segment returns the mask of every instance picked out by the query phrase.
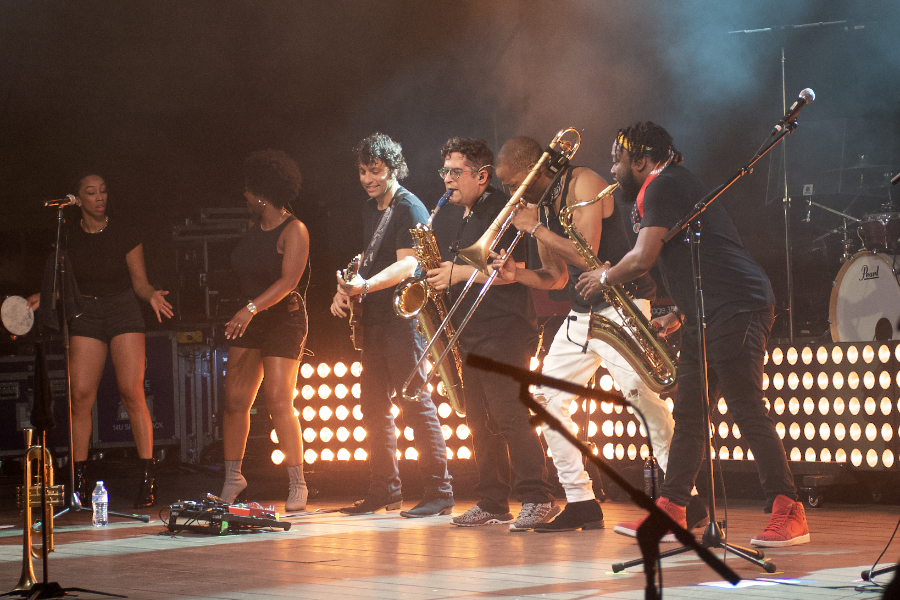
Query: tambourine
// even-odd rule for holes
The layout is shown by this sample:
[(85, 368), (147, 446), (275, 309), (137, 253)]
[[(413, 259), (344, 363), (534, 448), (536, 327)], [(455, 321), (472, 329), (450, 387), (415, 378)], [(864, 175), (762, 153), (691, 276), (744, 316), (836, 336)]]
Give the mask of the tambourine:
[(34, 311), (27, 309), (27, 301), (23, 296), (7, 296), (0, 307), (0, 320), (2, 324), (3, 333), (7, 334), (13, 339), (26, 334), (30, 332), (34, 323)]

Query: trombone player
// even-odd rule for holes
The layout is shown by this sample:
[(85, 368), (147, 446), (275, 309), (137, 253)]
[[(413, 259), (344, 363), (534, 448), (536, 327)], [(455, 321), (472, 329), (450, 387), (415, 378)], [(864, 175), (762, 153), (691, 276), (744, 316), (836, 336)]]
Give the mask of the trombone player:
[[(529, 205), (514, 212), (512, 225), (550, 249), (557, 260), (565, 262), (562, 278), (566, 297), (573, 305), (567, 319), (557, 332), (544, 361), (542, 374), (581, 385), (587, 384), (603, 361), (627, 399), (645, 414), (654, 453), (662, 470), (667, 468), (669, 443), (675, 426), (672, 415), (664, 401), (644, 383), (632, 367), (606, 342), (589, 338), (591, 311), (597, 312), (621, 325), (622, 318), (599, 292), (586, 300), (573, 288), (578, 276), (589, 267), (559, 221), (560, 208), (595, 199), (607, 186), (606, 181), (591, 169), (567, 165), (556, 179), (546, 167), (541, 167), (522, 198)], [(603, 528), (603, 512), (596, 499), (590, 477), (584, 468), (581, 453), (557, 432), (543, 424), (543, 431), (567, 499), (566, 509), (551, 522), (538, 524), (534, 529), (540, 533)], [(623, 220), (612, 196), (608, 194), (600, 200), (574, 211), (573, 224), (602, 260), (618, 261), (630, 248)], [(543, 151), (537, 140), (523, 136), (507, 140), (498, 154), (497, 176), (508, 189), (516, 190), (538, 161)], [(574, 425), (568, 408), (574, 397), (571, 393), (539, 385), (533, 397), (572, 431)], [(516, 281), (535, 288), (551, 289), (552, 278), (545, 276), (546, 268), (535, 270), (524, 269), (508, 260), (499, 276), (506, 281)], [(634, 296), (639, 307), (647, 317), (651, 298), (655, 298), (656, 286), (652, 278), (646, 274), (635, 281)], [(543, 216), (537, 202), (549, 191)]]
[[(509, 377), (468, 367), (463, 358), (467, 421), (472, 434), (478, 477), (476, 491), (480, 500), (472, 509), (451, 519), (454, 525), (464, 527), (511, 523), (510, 531), (529, 531), (537, 524), (547, 521), (559, 512), (551, 492), (542, 444), (529, 420), (529, 411), (518, 399), (519, 386)], [(537, 345), (536, 318), (530, 292), (525, 286), (513, 283), (489, 288), (458, 339), (460, 352), (492, 356), (517, 367), (527, 368)], [(450, 138), (442, 148), (443, 167), (439, 172), (447, 190), (453, 190), (449, 201), (465, 209), (459, 223), (448, 228), (457, 231), (454, 249), (467, 248), (480, 240), (509, 199), (491, 184), (493, 169), (493, 154), (484, 140)], [(476, 269), (457, 256), (427, 272), (427, 284), (439, 290), (449, 289), (454, 300)], [(474, 302), (475, 293), (465, 295), (453, 315), (453, 324), (457, 327)], [(510, 511), (511, 479), (515, 481), (516, 496), (522, 501), (522, 509), (515, 521)], [(524, 260), (524, 246), (514, 252), (515, 260)], [(479, 272), (474, 282), (482, 285), (488, 278)], [(508, 245), (512, 236), (511, 229), (499, 244)]]

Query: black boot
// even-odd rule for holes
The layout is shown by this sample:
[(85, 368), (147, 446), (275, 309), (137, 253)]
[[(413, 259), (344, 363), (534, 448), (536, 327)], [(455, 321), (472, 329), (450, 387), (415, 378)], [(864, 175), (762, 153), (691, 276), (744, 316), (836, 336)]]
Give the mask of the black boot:
[(572, 531), (579, 529), (586, 530), (604, 528), (603, 512), (597, 500), (591, 500), (568, 503), (563, 511), (552, 521), (548, 523), (540, 523), (534, 526), (534, 532), (544, 533)]
[(91, 504), (91, 490), (89, 489), (87, 480), (85, 476), (87, 461), (74, 461), (74, 492), (78, 494), (80, 503), (82, 507), (89, 507)]
[(139, 469), (141, 481), (139, 482), (138, 494), (134, 504), (134, 508), (143, 508), (152, 507), (155, 503), (155, 480), (156, 462), (154, 458), (148, 459), (140, 459), (140, 465)]
[(452, 492), (443, 493), (441, 492), (434, 492), (430, 493), (426, 493), (423, 499), (414, 508), (400, 512), (400, 517), (411, 518), (419, 518), (440, 515), (451, 514), (455, 504)]

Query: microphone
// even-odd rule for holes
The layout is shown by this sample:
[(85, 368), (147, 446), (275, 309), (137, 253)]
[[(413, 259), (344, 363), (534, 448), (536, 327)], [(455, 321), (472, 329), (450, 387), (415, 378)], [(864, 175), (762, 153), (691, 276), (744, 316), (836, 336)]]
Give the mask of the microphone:
[(50, 200), (43, 202), (43, 206), (46, 207), (56, 208), (63, 207), (75, 204), (76, 200), (75, 195), (70, 194), (65, 197), (60, 199)]
[(807, 200), (808, 208), (806, 216), (802, 221), (802, 222), (807, 223), (809, 223), (811, 219), (811, 210), (812, 200), (808, 198)]
[(805, 105), (814, 101), (815, 99), (815, 94), (813, 90), (808, 87), (800, 92), (798, 100), (789, 108), (787, 112), (773, 129), (771, 135), (778, 133), (785, 125), (795, 120), (800, 111)]

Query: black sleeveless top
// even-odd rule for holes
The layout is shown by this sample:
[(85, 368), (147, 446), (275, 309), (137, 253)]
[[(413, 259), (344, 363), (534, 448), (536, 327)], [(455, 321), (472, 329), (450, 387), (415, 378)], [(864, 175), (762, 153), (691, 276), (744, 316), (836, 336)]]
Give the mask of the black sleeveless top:
[(275, 283), (282, 276), (282, 265), (284, 256), (278, 252), (277, 247), (278, 240), (287, 225), (297, 219), (291, 215), (284, 222), (274, 229), (267, 231), (262, 230), (261, 225), (259, 221), (250, 227), (246, 234), (231, 254), (232, 266), (240, 281), (243, 295), (248, 299), (252, 299), (258, 296)]
[[(608, 261), (613, 265), (617, 264), (630, 250), (631, 246), (624, 223), (618, 208), (614, 203), (613, 211), (609, 216), (602, 219), (602, 231), (599, 247), (593, 250), (595, 254), (603, 263)], [(564, 289), (550, 291), (551, 298), (562, 301), (572, 301), (574, 311), (584, 313), (594, 310), (598, 311), (609, 306), (602, 293), (597, 293), (586, 301), (575, 288), (578, 278), (584, 271), (575, 266), (567, 263), (568, 281)], [(644, 274), (635, 280), (625, 285), (625, 289), (636, 299), (654, 300), (656, 296), (656, 285), (649, 274)], [(557, 213), (549, 210), (547, 227), (553, 232), (564, 237), (568, 237)], [(571, 179), (571, 172), (575, 167), (570, 167), (565, 176), (565, 182), (560, 195), (563, 207)]]

